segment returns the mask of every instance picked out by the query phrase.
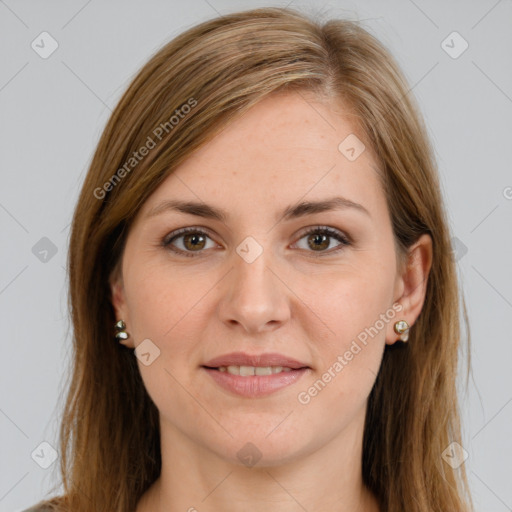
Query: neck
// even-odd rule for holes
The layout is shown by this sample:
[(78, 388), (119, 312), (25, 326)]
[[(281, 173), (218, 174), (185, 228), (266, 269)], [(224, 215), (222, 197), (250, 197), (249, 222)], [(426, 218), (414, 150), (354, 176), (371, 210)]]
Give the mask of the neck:
[(323, 440), (312, 440), (311, 447), (301, 450), (307, 454), (293, 456), (285, 463), (269, 463), (247, 467), (230, 462), (208, 448), (198, 445), (192, 440), (161, 420), (161, 430), (162, 470), (160, 476), (140, 500), (136, 512), (214, 512), (218, 511), (233, 512), (249, 507), (252, 512), (265, 512), (270, 508), (285, 512), (328, 510), (339, 512), (380, 512), (377, 501), (371, 492), (364, 486), (362, 478), (362, 434), (361, 421), (349, 425), (338, 437), (318, 447), (313, 446)]

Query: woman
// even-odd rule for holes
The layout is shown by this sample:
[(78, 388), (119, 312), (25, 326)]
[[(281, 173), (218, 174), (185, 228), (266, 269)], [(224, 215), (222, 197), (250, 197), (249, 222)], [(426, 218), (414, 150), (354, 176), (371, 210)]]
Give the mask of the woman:
[(73, 221), (69, 255), (70, 297), (74, 330), (74, 367), (61, 430), (61, 470), (66, 494), (40, 504), (54, 511), (231, 511), (244, 506), (252, 511), (471, 511), (464, 465), (450, 463), (461, 443), (455, 382), (459, 341), (458, 290), (450, 236), (431, 147), (403, 76), (385, 48), (357, 24), (336, 19), (322, 24), (292, 9), (266, 8), (232, 14), (192, 27), (162, 48), (138, 73), (108, 122), (83, 185)]

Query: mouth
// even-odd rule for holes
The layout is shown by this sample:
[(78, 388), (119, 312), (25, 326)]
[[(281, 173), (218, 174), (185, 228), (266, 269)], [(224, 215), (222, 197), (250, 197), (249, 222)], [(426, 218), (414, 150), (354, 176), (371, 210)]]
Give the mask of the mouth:
[[(202, 365), (209, 368), (225, 368), (229, 373), (229, 367), (233, 372), (238, 368), (254, 369), (259, 368), (270, 368), (272, 373), (272, 369), (287, 368), (292, 370), (309, 367), (307, 363), (298, 360), (282, 354), (274, 353), (248, 354), (243, 352), (234, 352), (222, 355), (209, 360)], [(254, 373), (247, 373), (247, 375), (254, 375)], [(250, 370), (242, 370), (249, 372)]]
[(217, 385), (234, 395), (253, 398), (266, 396), (295, 383), (306, 373), (312, 371), (311, 367), (297, 360), (278, 354), (270, 354), (250, 355), (242, 353), (232, 353), (211, 360), (201, 366)]
[(290, 372), (296, 370), (289, 367), (277, 366), (244, 366), (231, 365), (227, 366), (211, 367), (204, 366), (204, 368), (213, 370), (217, 370), (220, 372), (225, 372), (230, 374), (245, 377), (256, 376), (266, 376), (286, 372)]

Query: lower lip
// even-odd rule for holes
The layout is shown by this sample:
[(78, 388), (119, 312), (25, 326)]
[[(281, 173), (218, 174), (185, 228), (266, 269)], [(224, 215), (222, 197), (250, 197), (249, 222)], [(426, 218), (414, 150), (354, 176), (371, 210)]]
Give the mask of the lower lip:
[(210, 368), (202, 367), (221, 387), (240, 396), (249, 397), (259, 397), (269, 395), (298, 381), (310, 368), (292, 369), (292, 371), (262, 376), (243, 376), (235, 375)]

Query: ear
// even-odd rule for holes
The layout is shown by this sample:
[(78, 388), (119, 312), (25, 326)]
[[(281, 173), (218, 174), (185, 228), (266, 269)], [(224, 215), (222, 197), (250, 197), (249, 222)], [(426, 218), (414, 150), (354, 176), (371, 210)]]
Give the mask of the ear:
[(394, 331), (394, 325), (397, 320), (405, 320), (411, 328), (421, 312), (424, 303), (427, 287), (429, 273), (431, 268), (433, 255), (432, 240), (429, 234), (423, 234), (416, 243), (412, 245), (408, 252), (407, 259), (402, 272), (397, 278), (396, 287), (398, 293), (394, 303), (399, 303), (403, 309), (395, 315), (392, 322), (389, 322), (386, 337), (386, 344), (391, 345), (395, 343), (399, 339), (399, 335)]
[[(115, 268), (110, 277), (109, 282), (111, 293), (111, 300), (115, 313), (116, 321), (123, 320), (126, 325), (126, 331), (129, 332), (130, 321), (128, 311), (122, 275), (118, 267)], [(133, 339), (130, 337), (126, 340), (118, 342), (134, 349)]]

